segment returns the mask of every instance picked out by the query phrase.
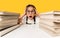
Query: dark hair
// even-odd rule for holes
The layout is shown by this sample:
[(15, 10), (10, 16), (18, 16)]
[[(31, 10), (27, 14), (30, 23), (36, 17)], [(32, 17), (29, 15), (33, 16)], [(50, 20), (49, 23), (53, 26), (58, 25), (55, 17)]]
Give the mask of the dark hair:
[(30, 4), (26, 6), (26, 8), (25, 12), (26, 12), (28, 7), (33, 7), (36, 14), (36, 7), (33, 5)]
[[(28, 7), (33, 7), (36, 15), (36, 7), (33, 5), (30, 4), (26, 6), (26, 8), (25, 13), (27, 10)], [(26, 15), (26, 24), (28, 24), (28, 23), (27, 20), (28, 22), (28, 17)], [(35, 16), (33, 17), (34, 21), (34, 25), (36, 21), (36, 18), (35, 17), (37, 16)], [(26, 14), (27, 14), (28, 13), (26, 13)]]

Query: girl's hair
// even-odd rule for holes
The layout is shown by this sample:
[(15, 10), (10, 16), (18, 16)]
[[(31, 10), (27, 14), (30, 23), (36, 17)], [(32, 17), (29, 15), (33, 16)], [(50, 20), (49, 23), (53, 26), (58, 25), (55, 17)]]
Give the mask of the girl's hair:
[[(28, 7), (33, 7), (33, 8), (35, 12), (34, 14), (36, 14), (36, 7), (33, 5), (30, 4), (26, 6), (26, 10), (25, 11), (27, 15), (27, 11)], [(27, 20), (28, 22), (28, 17), (26, 15), (26, 24), (28, 24), (28, 23)], [(34, 25), (36, 21), (36, 16), (33, 17), (34, 21)]]

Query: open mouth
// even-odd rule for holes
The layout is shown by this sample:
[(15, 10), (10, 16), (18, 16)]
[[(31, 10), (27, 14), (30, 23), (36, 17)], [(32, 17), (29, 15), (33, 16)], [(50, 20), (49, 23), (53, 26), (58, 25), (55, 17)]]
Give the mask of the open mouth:
[(32, 16), (28, 16), (31, 18), (32, 18)]

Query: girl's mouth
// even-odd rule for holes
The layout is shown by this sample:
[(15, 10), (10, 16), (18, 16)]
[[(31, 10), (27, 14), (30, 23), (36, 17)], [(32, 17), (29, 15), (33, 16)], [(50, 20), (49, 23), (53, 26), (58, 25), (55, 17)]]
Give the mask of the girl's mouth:
[(32, 16), (28, 16), (31, 18), (32, 18)]

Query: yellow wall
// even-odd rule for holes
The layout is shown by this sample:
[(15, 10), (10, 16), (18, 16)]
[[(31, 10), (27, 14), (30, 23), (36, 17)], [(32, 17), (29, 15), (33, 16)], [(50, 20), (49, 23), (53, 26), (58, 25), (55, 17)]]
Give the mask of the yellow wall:
[(0, 11), (6, 11), (11, 12), (24, 13), (25, 6), (29, 4), (32, 4), (36, 6), (38, 12), (41, 12), (39, 13), (43, 12), (55, 10), (60, 10), (60, 0), (0, 0)]

